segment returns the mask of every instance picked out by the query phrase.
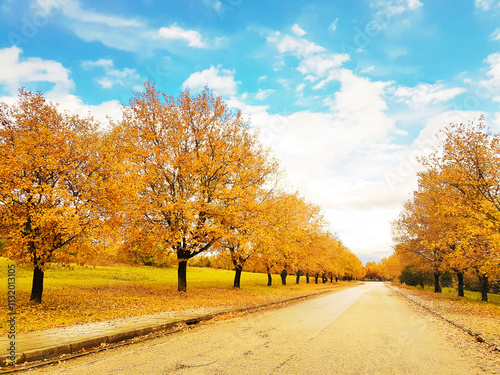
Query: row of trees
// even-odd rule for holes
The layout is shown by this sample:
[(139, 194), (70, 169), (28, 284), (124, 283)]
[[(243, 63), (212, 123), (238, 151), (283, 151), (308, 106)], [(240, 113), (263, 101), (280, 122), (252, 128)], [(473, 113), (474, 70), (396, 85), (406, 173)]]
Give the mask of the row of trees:
[(42, 302), (44, 266), (51, 261), (84, 263), (100, 253), (112, 255), (122, 249), (153, 260), (174, 253), (178, 262), (178, 291), (187, 291), (186, 270), (188, 260), (202, 253), (217, 252), (226, 254), (236, 269), (235, 286), (239, 287), (241, 271), (247, 261), (258, 262), (268, 272), (295, 272), (299, 274), (360, 277), (363, 271), (362, 263), (328, 230), (319, 208), (284, 188), (278, 163), (258, 141), (258, 136), (239, 112), (232, 112), (220, 97), (216, 97), (207, 89), (193, 97), (187, 89), (177, 98), (167, 96), (156, 89), (154, 84), (146, 82), (144, 92), (138, 93), (123, 110), (123, 119), (104, 129), (91, 117), (84, 118), (62, 112), (40, 94), (21, 90), (18, 103), (13, 106), (0, 105), (0, 237), (6, 240), (0, 254), (21, 263), (31, 263), (34, 268), (31, 300)]
[(373, 280), (386, 281), (395, 281), (400, 277), (404, 267), (397, 253), (393, 253), (388, 257), (383, 259), (379, 262), (367, 262), (365, 266), (365, 279)]
[(413, 193), (413, 197), (405, 203), (399, 216), (393, 223), (393, 229), (396, 253), (402, 258), (424, 270), (432, 271), (434, 275), (436, 292), (441, 292), (440, 279), (443, 272), (452, 271), (456, 273), (459, 283), (458, 294), (463, 297), (463, 279), (466, 272), (476, 275), (479, 281), (483, 300), (487, 300), (487, 296), (489, 281), (500, 279), (500, 137), (487, 130), (480, 118), (479, 123), (453, 124), (443, 129), (439, 145), (432, 154), (420, 160), (425, 169), (418, 174), (418, 189)]

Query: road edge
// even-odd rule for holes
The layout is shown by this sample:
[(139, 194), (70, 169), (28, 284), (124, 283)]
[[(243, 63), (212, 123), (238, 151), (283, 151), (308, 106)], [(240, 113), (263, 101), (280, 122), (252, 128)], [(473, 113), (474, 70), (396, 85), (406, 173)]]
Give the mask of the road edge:
[[(6, 366), (7, 355), (0, 356), (0, 374), (5, 374), (26, 371), (32, 368), (46, 366), (57, 362), (61, 360), (66, 360), (110, 349), (112, 345), (119, 346), (134, 343), (129, 340), (150, 335), (154, 335), (145, 339), (153, 338), (155, 333), (161, 333), (165, 334), (177, 332), (176, 327), (180, 325), (191, 325), (210, 320), (222, 315), (233, 313), (252, 312), (277, 305), (309, 299), (343, 290), (345, 288), (333, 288), (329, 289), (325, 289), (306, 295), (249, 306), (230, 309), (225, 309), (207, 314), (202, 314), (196, 317), (191, 317), (187, 319), (176, 319), (165, 323), (153, 325), (138, 329), (125, 330), (119, 333), (111, 335), (106, 335), (94, 338), (73, 342), (70, 344), (64, 344), (41, 349), (25, 351), (21, 353), (16, 353), (16, 366)], [(41, 361), (41, 362), (25, 366), (27, 362)], [(357, 284), (348, 287), (348, 288), (357, 286)]]
[(473, 337), (479, 342), (488, 345), (492, 350), (500, 352), (500, 347), (494, 343), (490, 342), (484, 338), (481, 334), (473, 331), (452, 320), (445, 317), (436, 311), (428, 307), (422, 303), (413, 299), (409, 296), (404, 293), (396, 287), (392, 285), (387, 284), (385, 285), (400, 295), (404, 297), (408, 300), (416, 304), (432, 314), (445, 321)]

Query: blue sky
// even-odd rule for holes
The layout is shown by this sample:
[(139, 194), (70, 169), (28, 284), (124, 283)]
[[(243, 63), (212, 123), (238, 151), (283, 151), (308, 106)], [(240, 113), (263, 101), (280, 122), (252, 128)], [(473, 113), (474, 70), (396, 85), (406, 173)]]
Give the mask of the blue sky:
[(207, 85), (251, 119), (253, 125), (260, 130), (263, 143), (271, 147), (286, 169), (291, 183), (306, 198), (320, 205), (333, 230), (364, 261), (379, 259), (392, 253), (389, 221), (397, 216), (401, 204), (416, 186), (417, 157), (430, 151), (436, 143), (435, 131), (451, 122), (468, 122), (484, 114), (486, 123), (495, 131), (500, 131), (500, 0), (385, 0), (285, 1), (229, 0), (143, 1), (0, 0), (0, 100), (12, 103), (19, 87), (40, 91), (69, 111), (85, 114), (89, 111), (105, 123), (107, 115), (119, 120), (122, 107), (149, 77), (165, 93), (177, 96), (185, 86), (196, 92)]

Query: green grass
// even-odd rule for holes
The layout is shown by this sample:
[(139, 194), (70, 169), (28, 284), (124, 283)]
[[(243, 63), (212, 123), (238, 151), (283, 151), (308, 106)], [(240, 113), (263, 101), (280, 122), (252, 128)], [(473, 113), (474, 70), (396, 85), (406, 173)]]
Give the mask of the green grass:
[[(482, 296), (480, 292), (469, 291), (465, 290), (464, 293), (464, 298), (476, 301), (481, 301)], [(442, 287), (442, 294), (445, 295), (458, 296), (458, 289), (454, 288), (446, 287)], [(495, 304), (500, 305), (500, 295), (498, 294), (488, 293), (488, 302)], [(430, 292), (434, 292), (434, 286), (426, 285), (423, 290)], [(409, 287), (416, 290), (422, 290), (422, 287)]]
[[(41, 305), (29, 302), (31, 287), (32, 271), (29, 266), (16, 266), (16, 298), (18, 325), (18, 331), (33, 330), (107, 319), (169, 311), (203, 307), (240, 307), (309, 294), (320, 289), (346, 287), (356, 283), (343, 282), (322, 284), (314, 284), (314, 279), (307, 285), (303, 276), (300, 285), (295, 285), (295, 276), (289, 276), (287, 280), (288, 285), (282, 286), (279, 275), (273, 275), (273, 287), (267, 287), (267, 275), (263, 274), (243, 272), (241, 279), (241, 289), (233, 289), (234, 271), (189, 267), (187, 274), (188, 293), (177, 292), (177, 268), (158, 268), (143, 266), (117, 265), (85, 267), (75, 265), (69, 268), (54, 264), (45, 270), (44, 291)], [(7, 305), (7, 281), (0, 286), (0, 302), (5, 309)], [(7, 265), (11, 262), (4, 258), (0, 258), (0, 275), (6, 281)], [(0, 321), (0, 329), (6, 328), (6, 322)]]
[[(155, 285), (159, 283), (173, 287), (177, 285), (177, 268), (161, 268), (142, 266), (121, 265), (88, 267), (73, 265), (69, 268), (56, 264), (52, 264), (45, 270), (44, 285), (47, 289), (56, 286), (78, 286), (119, 285), (134, 283), (145, 285)], [(234, 271), (206, 268), (188, 267), (188, 287), (204, 287), (229, 288), (233, 287)], [(267, 275), (256, 273), (243, 272), (241, 280), (242, 287), (255, 288), (267, 285)], [(31, 266), (16, 266), (16, 283), (21, 289), (31, 285), (32, 273)], [(0, 268), (6, 272), (8, 263), (13, 263), (0, 256)], [(281, 282), (279, 275), (273, 275), (273, 283)], [(6, 290), (6, 285), (2, 285), (2, 289)], [(293, 281), (290, 276), (288, 282)]]
[[(469, 291), (465, 290), (464, 293), (464, 297), (473, 300), (477, 301), (481, 301), (482, 296), (480, 292)], [(500, 305), (500, 295), (491, 293), (488, 293), (488, 302), (489, 302)], [(442, 290), (443, 294), (446, 294), (456, 296), (458, 295), (458, 290), (454, 288), (444, 288), (443, 286)]]

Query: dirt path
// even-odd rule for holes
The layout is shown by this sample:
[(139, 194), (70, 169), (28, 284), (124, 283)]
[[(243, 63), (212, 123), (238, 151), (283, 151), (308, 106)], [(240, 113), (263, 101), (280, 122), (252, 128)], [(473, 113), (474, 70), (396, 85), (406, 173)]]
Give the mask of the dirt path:
[(445, 322), (427, 313), (380, 283), (371, 283), (281, 309), (252, 314), (248, 316), (202, 325), (191, 330), (96, 354), (50, 367), (39, 369), (31, 373), (72, 374), (320, 374), (440, 374), (467, 375), (496, 373), (492, 364), (499, 357), (484, 359), (488, 354), (472, 338)]

